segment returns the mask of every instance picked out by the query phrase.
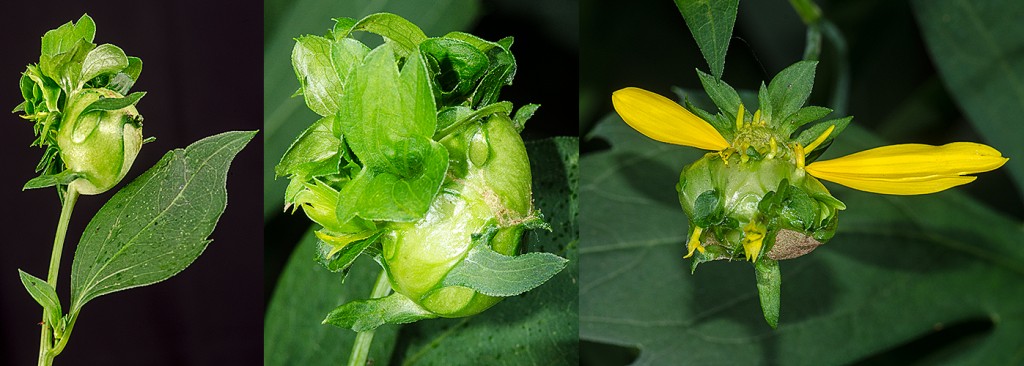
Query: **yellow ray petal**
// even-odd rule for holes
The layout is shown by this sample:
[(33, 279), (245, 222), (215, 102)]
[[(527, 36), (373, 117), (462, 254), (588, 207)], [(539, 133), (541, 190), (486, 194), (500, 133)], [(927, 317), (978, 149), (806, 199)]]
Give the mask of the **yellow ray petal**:
[(729, 147), (728, 142), (709, 124), (670, 99), (645, 90), (633, 87), (629, 87), (614, 92), (612, 98), (614, 108), (627, 124), (643, 134), (655, 140), (672, 144), (688, 146), (714, 151), (719, 151)]
[(860, 152), (836, 159), (815, 162), (806, 166), (806, 171), (813, 176), (860, 190), (876, 193), (903, 195), (925, 194), (937, 192), (973, 181), (976, 177), (966, 175), (994, 170), (1004, 164), (1008, 159), (1002, 157), (1000, 152), (986, 145), (967, 142), (957, 142), (939, 146), (916, 144), (905, 144), (885, 146)]

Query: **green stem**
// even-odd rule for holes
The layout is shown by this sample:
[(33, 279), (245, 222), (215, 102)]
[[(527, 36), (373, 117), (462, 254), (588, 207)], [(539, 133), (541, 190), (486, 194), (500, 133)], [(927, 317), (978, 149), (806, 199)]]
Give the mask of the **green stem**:
[[(371, 344), (373, 339), (375, 330), (368, 330), (370, 331), (359, 332), (356, 337), (348, 363), (349, 366), (365, 366)], [(386, 296), (391, 292), (391, 288), (386, 271), (382, 270), (373, 288), (370, 298), (380, 298)]]
[[(77, 200), (79, 194), (73, 187), (69, 187), (65, 195), (61, 213), (54, 239), (47, 279), (47, 283), (52, 287), (56, 288), (61, 257), (68, 226), (74, 206)], [(52, 343), (53, 338), (52, 329), (56, 325), (46, 323), (49, 318), (45, 308), (42, 319), (43, 324), (41, 334), (38, 366), (47, 366), (52, 365), (54, 357), (60, 352), (53, 352)], [(62, 343), (66, 343), (66, 333)]]

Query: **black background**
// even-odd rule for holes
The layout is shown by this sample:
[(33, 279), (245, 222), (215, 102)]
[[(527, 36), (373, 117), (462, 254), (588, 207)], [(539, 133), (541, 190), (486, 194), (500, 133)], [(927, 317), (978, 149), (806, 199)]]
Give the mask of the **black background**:
[[(0, 58), (0, 106), (9, 110), (21, 101), (17, 80), (27, 64), (38, 62), (42, 34), (88, 11), (97, 24), (96, 44), (111, 43), (144, 61), (143, 73), (132, 91), (148, 91), (137, 107), (145, 119), (144, 135), (158, 138), (145, 146), (122, 185), (154, 164), (168, 150), (185, 146), (198, 139), (224, 131), (260, 129), (262, 124), (262, 20), (260, 3), (234, 4), (226, 2), (188, 0), (184, 1), (120, 2), (44, 1), (5, 2), (0, 32), (4, 57)], [(183, 272), (165, 282), (100, 297), (85, 305), (67, 347), (54, 363), (62, 365), (255, 365), (262, 361), (262, 257), (261, 177), (262, 135), (258, 135), (235, 159), (228, 180), (229, 204), (204, 254)], [(28, 146), (34, 138), (31, 123), (7, 113), (0, 115), (0, 158), (4, 163), (0, 177), (0, 202), (4, 203), (0, 231), (4, 233), (0, 251), (0, 365), (27, 365), (36, 363), (39, 341), (41, 310), (21, 286), (16, 268), (45, 279), (60, 206), (53, 188), (21, 192), (21, 186), (36, 175), (32, 171), (44, 150)], [(57, 290), (65, 309), (68, 305), (71, 262), (78, 239), (87, 221), (113, 193), (109, 192), (96, 196), (81, 196), (69, 228)]]

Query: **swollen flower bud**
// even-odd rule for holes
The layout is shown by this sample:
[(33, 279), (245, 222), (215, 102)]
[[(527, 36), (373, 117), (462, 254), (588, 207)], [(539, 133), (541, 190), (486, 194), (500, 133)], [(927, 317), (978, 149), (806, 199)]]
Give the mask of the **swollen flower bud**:
[[(478, 128), (472, 127), (444, 141), (447, 148), (460, 153), (453, 163), (466, 167), (465, 176), (447, 182), (423, 219), (416, 222), (389, 224), (391, 231), (382, 238), (384, 264), (394, 289), (436, 315), (444, 317), (460, 317), (478, 314), (500, 301), (503, 297), (487, 296), (464, 286), (444, 286), (442, 282), (450, 271), (464, 260), (474, 241), (474, 235), (483, 232), (490, 225), (497, 225), (498, 231), (490, 241), (491, 248), (502, 255), (513, 255), (517, 253), (524, 225), (532, 213), (530, 166), (522, 140), (507, 115), (495, 115)], [(479, 158), (485, 148), (488, 156), (483, 163)]]
[(133, 105), (111, 110), (101, 108), (89, 107), (103, 98), (123, 98), (119, 93), (106, 89), (84, 89), (70, 97), (57, 136), (57, 142), (62, 160), (69, 171), (77, 176), (68, 186), (83, 194), (97, 194), (107, 191), (118, 183), (127, 173), (139, 152), (143, 142), (141, 116)]

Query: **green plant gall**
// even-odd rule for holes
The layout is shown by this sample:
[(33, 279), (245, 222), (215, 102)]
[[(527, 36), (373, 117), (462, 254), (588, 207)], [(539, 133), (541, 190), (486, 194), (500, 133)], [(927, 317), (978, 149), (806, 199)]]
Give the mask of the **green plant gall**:
[[(409, 223), (393, 223), (388, 226), (390, 230), (382, 239), (384, 264), (394, 289), (436, 315), (444, 317), (462, 317), (480, 313), (500, 301), (502, 297), (487, 296), (464, 286), (443, 286), (442, 281), (451, 270), (465, 259), (474, 242), (473, 235), (484, 232), (491, 224), (498, 228), (490, 243), (492, 249), (500, 254), (511, 256), (517, 254), (524, 224), (533, 214), (531, 198), (531, 173), (524, 145), (511, 120), (506, 115), (494, 115), (478, 127), (474, 126), (441, 141), (454, 157), (449, 163), (465, 174), (447, 181), (423, 219)], [(477, 157), (483, 154), (489, 156), (485, 159)]]
[(118, 183), (127, 173), (139, 152), (143, 142), (141, 117), (134, 105), (114, 110), (101, 110), (88, 107), (103, 98), (122, 98), (122, 95), (107, 89), (84, 89), (74, 95), (67, 105), (67, 112), (64, 117), (62, 125), (57, 134), (57, 143), (60, 149), (61, 158), (68, 170), (78, 177), (68, 185), (82, 194), (97, 194), (107, 191)]

